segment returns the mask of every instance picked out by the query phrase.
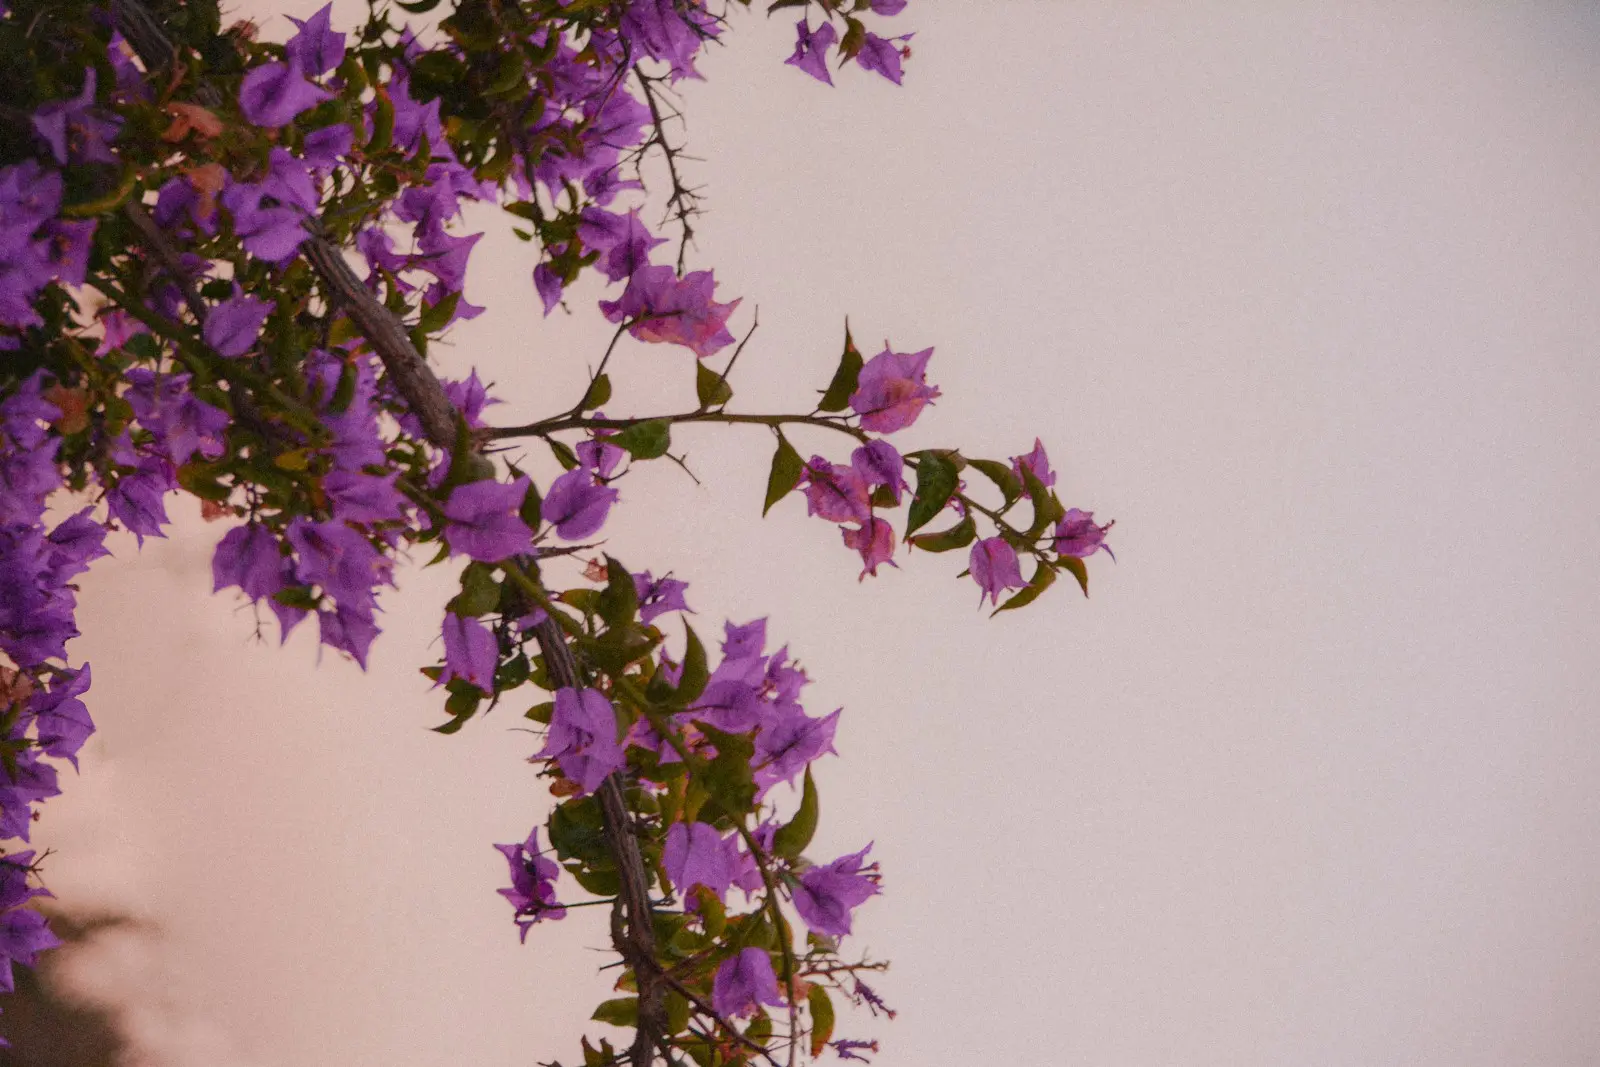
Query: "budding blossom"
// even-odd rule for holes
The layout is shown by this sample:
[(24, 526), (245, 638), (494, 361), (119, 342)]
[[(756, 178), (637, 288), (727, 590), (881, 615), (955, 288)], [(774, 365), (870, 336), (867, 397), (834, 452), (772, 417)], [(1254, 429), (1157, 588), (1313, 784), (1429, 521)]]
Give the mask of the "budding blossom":
[(1114, 524), (1096, 525), (1093, 520), (1093, 513), (1074, 508), (1067, 511), (1056, 527), (1055, 550), (1058, 555), (1082, 558), (1087, 558), (1102, 549), (1115, 559), (1109, 545), (1105, 543), (1105, 534)]
[(999, 536), (978, 541), (971, 550), (969, 565), (972, 577), (981, 588), (980, 607), (986, 597), (998, 606), (998, 594), (1006, 589), (1020, 587), (1026, 584), (1021, 577), (1019, 560), (1013, 547)]

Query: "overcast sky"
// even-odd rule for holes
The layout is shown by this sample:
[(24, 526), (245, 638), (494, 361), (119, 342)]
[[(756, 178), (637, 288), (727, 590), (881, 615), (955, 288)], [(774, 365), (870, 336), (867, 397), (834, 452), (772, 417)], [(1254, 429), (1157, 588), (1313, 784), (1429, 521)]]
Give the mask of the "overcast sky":
[[(895, 962), (882, 984), (899, 1020), (842, 1019), (841, 1035), (882, 1039), (881, 1065), (1579, 1065), (1600, 1061), (1600, 801), (1598, 438), (1600, 15), (1591, 3), (920, 2), (897, 20), (918, 31), (904, 88), (852, 70), (831, 91), (785, 66), (793, 20), (744, 17), (683, 94), (710, 208), (693, 258), (761, 320), (734, 382), (744, 411), (802, 406), (836, 363), (846, 314), (863, 344), (935, 349), (929, 376), (945, 393), (901, 442), (1005, 458), (1045, 439), (1066, 501), (1116, 521), (1117, 564), (1096, 558), (1089, 601), (1060, 587), (1028, 611), (988, 621), (958, 561), (921, 555), (863, 584), (836, 531), (791, 500), (759, 519), (770, 441), (758, 431), (682, 433), (703, 488), (663, 463), (627, 479), (606, 547), (628, 563), (687, 578), (700, 631), (762, 615), (811, 671), (810, 710), (846, 709), (823, 787), (822, 857), (875, 841), (886, 892), (860, 911), (856, 947)], [(209, 591), (210, 528), (186, 501), (171, 540), (119, 548), (86, 579), (78, 655), (94, 663), (97, 735), (38, 830), (62, 902), (128, 908), (152, 925), (76, 962), (78, 980), (123, 1006), (152, 1067), (420, 1067), (574, 1062), (583, 1017), (606, 992), (600, 908), (515, 940), (494, 841), (519, 841), (546, 810), (515, 701), (449, 739), (427, 732), (443, 715), (416, 667), (432, 662), (448, 572), (403, 570), (368, 674), (317, 651), (309, 635), (257, 644), (249, 611)], [(589, 287), (573, 294), (571, 317), (538, 318), (527, 251), (489, 214), (466, 294), (490, 313), (459, 331), (446, 368), (494, 377), (507, 421), (568, 406), (607, 338)], [(692, 392), (690, 355), (637, 345), (618, 353), (611, 415), (666, 409)], [(254, 10), (308, 14), (317, 3), (259, 1)]]

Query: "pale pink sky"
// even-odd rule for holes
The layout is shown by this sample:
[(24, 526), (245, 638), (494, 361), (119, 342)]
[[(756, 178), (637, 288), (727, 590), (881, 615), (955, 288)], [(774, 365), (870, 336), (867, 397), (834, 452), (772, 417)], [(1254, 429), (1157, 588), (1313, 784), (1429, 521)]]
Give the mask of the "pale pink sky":
[[(875, 841), (887, 892), (860, 912), (858, 946), (895, 962), (883, 985), (899, 1021), (844, 1020), (841, 1034), (883, 1039), (879, 1065), (1580, 1065), (1600, 1061), (1600, 834), (1598, 494), (1600, 16), (1590, 4), (922, 2), (900, 18), (919, 33), (904, 89), (848, 72), (831, 91), (784, 67), (793, 20), (745, 17), (685, 94), (709, 205), (696, 258), (762, 317), (736, 383), (745, 410), (797, 405), (832, 372), (846, 313), (862, 340), (937, 350), (929, 371), (945, 395), (905, 438), (1003, 458), (1045, 438), (1068, 501), (1114, 519), (1119, 563), (1093, 566), (1094, 599), (1058, 596), (990, 622), (948, 558), (919, 556), (864, 586), (835, 532), (791, 501), (759, 519), (769, 444), (759, 433), (683, 434), (704, 489), (662, 463), (628, 479), (607, 547), (625, 561), (686, 577), (702, 629), (764, 613), (811, 670), (813, 711), (845, 705), (839, 759), (824, 767), (820, 855)], [(544, 809), (515, 703), (448, 739), (424, 678), (449, 574), (403, 572), (369, 674), (318, 654), (304, 633), (283, 649), (250, 642), (250, 614), (208, 591), (212, 529), (190, 520), (169, 542), (120, 547), (87, 581), (78, 654), (94, 662), (98, 736), (39, 828), (64, 902), (109, 901), (159, 922), (161, 935), (78, 967), (133, 1014), (154, 1065), (507, 1066), (575, 1056), (582, 1018), (605, 993), (600, 909), (516, 942), (491, 841), (519, 840)], [(606, 338), (586, 290), (569, 318), (538, 319), (525, 249), (489, 215), (467, 296), (492, 312), (460, 332), (448, 366), (485, 368), (514, 418), (567, 405)], [(687, 354), (637, 346), (618, 354), (616, 414), (693, 394)], [(303, 16), (318, 3), (257, 3)]]

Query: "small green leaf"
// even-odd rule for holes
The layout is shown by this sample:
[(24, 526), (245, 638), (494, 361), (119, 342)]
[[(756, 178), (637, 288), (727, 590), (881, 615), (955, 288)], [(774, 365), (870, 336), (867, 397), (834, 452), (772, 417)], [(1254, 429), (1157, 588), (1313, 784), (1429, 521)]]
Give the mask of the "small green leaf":
[(609, 442), (628, 451), (635, 459), (646, 460), (658, 458), (666, 454), (670, 446), (670, 422), (665, 419), (651, 419), (630, 426), (610, 438)]
[(494, 567), (481, 562), (472, 562), (464, 569), (461, 576), (461, 593), (450, 601), (449, 609), (459, 615), (466, 617), (478, 617), (490, 613), (498, 607), (500, 596), (500, 585), (494, 576)]
[(599, 614), (611, 628), (616, 629), (623, 627), (632, 621), (638, 612), (637, 592), (631, 575), (623, 565), (613, 558), (606, 556), (608, 581), (599, 598)]
[(448, 324), (454, 315), (461, 297), (460, 291), (454, 291), (432, 305), (425, 308), (420, 317), (418, 328), (425, 334), (435, 333)]
[(1045, 562), (1039, 562), (1033, 576), (1026, 587), (1011, 596), (992, 613), (991, 617), (1002, 612), (1023, 607), (1037, 599), (1056, 579), (1056, 569)]
[(792, 820), (778, 829), (774, 837), (773, 853), (792, 860), (798, 857), (809, 844), (817, 827), (819, 811), (818, 797), (809, 765), (804, 776), (801, 804)]
[(969, 465), (976, 469), (995, 484), (1002, 492), (1004, 499), (1004, 506), (1008, 507), (1021, 496), (1024, 488), (1022, 481), (1010, 467), (997, 461), (984, 459), (974, 459), (969, 461)]
[(691, 703), (701, 695), (709, 678), (707, 655), (704, 646), (691, 626), (685, 623), (686, 637), (686, 649), (681, 677), (676, 692), (677, 698), (686, 704)]
[(835, 373), (818, 406), (819, 410), (831, 412), (844, 410), (858, 386), (859, 375), (863, 365), (862, 356), (854, 344), (847, 325), (845, 349)]
[(726, 404), (733, 394), (731, 388), (723, 377), (712, 370), (702, 362), (696, 360), (696, 391), (701, 408), (708, 408)]
[(1051, 524), (1060, 520), (1065, 514), (1065, 509), (1053, 493), (1028, 466), (1023, 466), (1022, 471), (1026, 491), (1034, 510), (1034, 520), (1029, 532), (1029, 538), (1035, 537)]
[(780, 431), (778, 435), (778, 447), (774, 455), (769, 473), (763, 512), (763, 518), (773, 505), (789, 493), (798, 485), (804, 470), (804, 461)]
[(1071, 556), (1059, 556), (1055, 562), (1056, 567), (1066, 570), (1074, 576), (1086, 598), (1089, 594), (1087, 568), (1083, 559)]
[(638, 1017), (638, 997), (626, 997), (607, 1000), (598, 1006), (591, 1017), (593, 1020), (624, 1028), (630, 1028), (637, 1025)]
[(934, 553), (949, 551), (966, 547), (976, 539), (977, 527), (969, 514), (954, 526), (943, 531), (913, 536), (909, 540), (913, 546)]
[(956, 490), (958, 482), (956, 465), (942, 454), (934, 451), (923, 451), (913, 454), (917, 461), (917, 485), (910, 507), (906, 530), (907, 536), (928, 523), (943, 510)]
[(811, 1018), (811, 1055), (818, 1058), (830, 1039), (835, 1027), (835, 1013), (828, 990), (820, 985), (813, 985), (807, 995), (807, 1004)]
[(612, 397), (612, 385), (608, 375), (602, 373), (593, 380), (580, 404), (580, 410), (589, 411), (603, 406)]
[(666, 1017), (666, 1036), (672, 1036), (682, 1032), (687, 1028), (691, 1015), (690, 1005), (687, 999), (675, 990), (668, 989), (663, 996), (663, 1005)]
[(395, 116), (395, 111), (393, 103), (387, 92), (380, 88), (377, 94), (374, 115), (373, 134), (366, 147), (366, 153), (373, 154), (387, 150), (392, 144)]
[(580, 462), (573, 450), (563, 442), (553, 438), (547, 438), (546, 442), (556, 460), (564, 469), (569, 471), (578, 467)]

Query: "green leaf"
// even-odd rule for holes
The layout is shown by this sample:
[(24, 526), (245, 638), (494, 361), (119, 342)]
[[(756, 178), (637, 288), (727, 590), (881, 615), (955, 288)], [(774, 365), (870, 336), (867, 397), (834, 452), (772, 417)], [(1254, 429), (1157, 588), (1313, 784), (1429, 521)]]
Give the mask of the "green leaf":
[(622, 628), (632, 621), (638, 612), (637, 592), (631, 575), (623, 565), (613, 558), (606, 556), (608, 581), (599, 598), (599, 614), (612, 629)]
[(418, 328), (424, 333), (430, 334), (438, 331), (450, 322), (455, 313), (461, 297), (460, 291), (454, 291), (432, 305), (425, 308), (420, 316)]
[(663, 996), (663, 1005), (666, 1017), (666, 1033), (669, 1037), (682, 1032), (687, 1028), (691, 1016), (690, 1005), (687, 999), (675, 990), (668, 989)]
[(1002, 612), (1023, 607), (1031, 603), (1055, 582), (1056, 576), (1055, 568), (1044, 562), (1039, 562), (1033, 576), (1026, 587), (1011, 596), (992, 613), (991, 617)]
[(578, 467), (580, 462), (573, 450), (563, 442), (553, 438), (547, 438), (546, 442), (556, 460), (564, 469), (569, 471)]
[(942, 454), (934, 451), (923, 451), (913, 454), (917, 461), (917, 485), (910, 507), (906, 530), (907, 536), (923, 526), (943, 510), (956, 490), (958, 482), (956, 465)]
[(395, 0), (397, 6), (413, 14), (426, 14), (438, 6), (441, 0), (403, 0)]
[(670, 421), (665, 419), (652, 419), (632, 425), (610, 438), (609, 442), (628, 451), (635, 459), (646, 460), (658, 458), (666, 454), (670, 446)]
[(696, 361), (696, 391), (701, 408), (708, 408), (726, 404), (733, 394), (731, 388), (723, 377), (706, 366), (704, 362)]
[(804, 470), (804, 461), (783, 434), (778, 432), (778, 448), (774, 455), (769, 473), (763, 510), (763, 518), (773, 505), (789, 493), (798, 485)]
[(993, 460), (981, 459), (969, 460), (969, 465), (976, 469), (995, 484), (1002, 492), (1004, 499), (1004, 506), (1008, 508), (1023, 492), (1023, 483), (1010, 466)]
[(373, 134), (366, 146), (366, 153), (373, 154), (387, 150), (392, 144), (395, 116), (394, 104), (388, 94), (380, 88), (377, 94), (374, 116)]
[(1071, 556), (1060, 556), (1055, 561), (1056, 567), (1066, 570), (1075, 577), (1085, 597), (1089, 596), (1087, 567), (1083, 559)]
[(771, 1016), (763, 1010), (758, 1013), (745, 1030), (745, 1037), (757, 1045), (765, 1046), (772, 1036), (773, 1023)]
[(849, 398), (856, 391), (860, 372), (863, 366), (862, 356), (854, 344), (847, 325), (845, 349), (834, 375), (818, 406), (819, 410), (831, 412), (844, 410), (848, 406)]
[(977, 527), (969, 514), (956, 525), (943, 531), (917, 535), (910, 538), (910, 543), (915, 547), (934, 553), (949, 551), (966, 547), (976, 539)]
[(472, 562), (464, 569), (461, 576), (461, 592), (449, 603), (449, 610), (464, 617), (477, 617), (490, 613), (498, 607), (500, 596), (500, 585), (494, 576), (494, 567), (481, 562)]
[(813, 985), (807, 995), (807, 1004), (811, 1019), (811, 1055), (818, 1058), (833, 1034), (835, 1023), (835, 1013), (828, 990), (820, 985)]
[(774, 837), (773, 850), (775, 854), (792, 860), (798, 857), (809, 844), (817, 827), (819, 811), (818, 798), (810, 768), (808, 764), (804, 777), (801, 803), (795, 815), (790, 822), (778, 829)]
[(718, 803), (724, 812), (734, 817), (749, 810), (753, 803), (756, 790), (750, 761), (754, 753), (754, 743), (746, 736), (722, 732), (700, 721), (700, 730), (715, 746), (717, 755), (706, 768), (702, 780), (712, 799)]
[(580, 404), (580, 410), (592, 410), (603, 406), (612, 397), (612, 385), (608, 375), (602, 373), (593, 380)]
[(614, 870), (598, 870), (585, 867), (580, 864), (569, 864), (565, 868), (585, 891), (600, 897), (616, 896), (621, 890), (621, 876)]
[(1023, 465), (1022, 472), (1026, 491), (1034, 510), (1034, 520), (1029, 532), (1030, 539), (1036, 536), (1052, 523), (1059, 521), (1065, 514), (1065, 509), (1053, 493), (1029, 467)]
[(685, 623), (686, 635), (686, 650), (680, 682), (676, 691), (677, 698), (687, 704), (698, 698), (704, 690), (709, 677), (707, 657), (704, 646), (691, 626)]
[(591, 1017), (593, 1020), (624, 1028), (631, 1028), (637, 1026), (638, 1016), (638, 997), (626, 997), (607, 1000), (598, 1006)]

